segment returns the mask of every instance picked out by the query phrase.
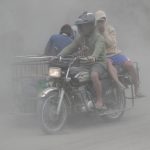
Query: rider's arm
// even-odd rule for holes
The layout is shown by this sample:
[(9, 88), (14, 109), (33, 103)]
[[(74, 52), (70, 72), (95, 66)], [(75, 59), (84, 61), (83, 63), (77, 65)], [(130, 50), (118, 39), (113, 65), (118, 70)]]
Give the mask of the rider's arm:
[(66, 56), (71, 54), (76, 50), (77, 50), (80, 43), (80, 37), (77, 38), (69, 45), (62, 50), (57, 56)]
[(105, 43), (104, 38), (100, 35), (96, 37), (98, 38), (97, 39), (95, 44), (95, 48), (93, 54), (91, 55), (97, 59), (99, 59), (97, 58), (101, 59), (101, 61), (104, 61), (106, 56), (105, 49)]

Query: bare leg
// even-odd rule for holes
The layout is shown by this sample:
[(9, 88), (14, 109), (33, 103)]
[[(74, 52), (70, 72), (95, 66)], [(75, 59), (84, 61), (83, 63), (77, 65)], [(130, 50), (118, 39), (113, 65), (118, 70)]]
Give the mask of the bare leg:
[(137, 72), (132, 62), (130, 61), (126, 61), (124, 64), (125, 69), (126, 69), (131, 76), (132, 78), (135, 89), (135, 94), (137, 97), (141, 97), (145, 96), (143, 95), (139, 92), (139, 80)]
[(109, 59), (107, 59), (107, 63), (108, 71), (112, 78), (117, 84), (121, 89), (125, 89), (124, 85), (119, 81), (118, 76), (117, 70), (112, 64), (111, 60)]
[(91, 78), (94, 88), (96, 92), (96, 98), (97, 96), (96, 105), (97, 108), (101, 108), (103, 106), (102, 93), (102, 86), (101, 81), (100, 81), (98, 72), (94, 72), (94, 70), (91, 74)]

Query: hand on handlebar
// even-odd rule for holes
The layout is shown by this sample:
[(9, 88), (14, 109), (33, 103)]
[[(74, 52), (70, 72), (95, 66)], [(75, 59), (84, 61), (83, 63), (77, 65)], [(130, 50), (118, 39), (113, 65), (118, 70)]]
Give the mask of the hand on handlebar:
[(91, 62), (95, 62), (96, 60), (97, 59), (93, 56), (88, 56), (87, 59)]
[(79, 57), (79, 60), (84, 62), (84, 63), (88, 62), (86, 63), (94, 63), (96, 60), (96, 58), (92, 56), (87, 56), (89, 57)]

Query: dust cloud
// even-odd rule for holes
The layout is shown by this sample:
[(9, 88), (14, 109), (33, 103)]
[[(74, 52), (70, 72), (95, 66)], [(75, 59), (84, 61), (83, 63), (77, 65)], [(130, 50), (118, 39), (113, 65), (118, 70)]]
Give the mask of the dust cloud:
[(43, 52), (46, 44), (51, 34), (57, 33), (62, 25), (66, 23), (73, 24), (75, 20), (78, 16), (82, 12), (86, 10), (93, 12), (97, 10), (101, 9), (105, 11), (108, 17), (109, 22), (115, 27), (118, 34), (119, 45), (120, 49), (132, 59), (139, 62), (141, 73), (141, 79), (143, 91), (147, 92), (148, 86), (149, 67), (150, 63), (148, 58), (150, 53), (149, 51), (150, 45), (149, 47), (150, 31), (149, 29), (150, 25), (150, 4), (149, 0), (125, 0), (127, 1), (121, 0), (91, 0), (48, 0), (12, 0), (0, 0), (0, 52), (1, 56), (0, 63), (1, 70), (0, 81), (0, 105), (1, 111), (11, 110), (12, 102), (11, 93), (12, 89), (11, 82), (11, 70), (12, 58), (16, 55), (41, 55)]
[[(10, 115), (8, 120), (4, 114), (13, 113), (14, 109), (12, 94), (13, 89), (12, 82), (12, 65), (15, 55), (39, 55), (43, 54), (47, 41), (52, 34), (57, 33), (62, 25), (68, 23), (73, 24), (75, 20), (83, 11), (87, 10), (91, 12), (94, 12), (100, 9), (104, 10), (108, 16), (108, 20), (116, 29), (118, 36), (119, 46), (122, 51), (133, 60), (139, 63), (141, 79), (141, 85), (143, 93), (148, 96), (149, 92), (149, 76), (150, 64), (149, 60), (150, 52), (150, 47), (149, 43), (150, 39), (150, 0), (0, 0), (0, 71), (0, 137), (1, 141), (0, 148), (3, 144), (4, 148), (0, 149), (3, 150), (13, 149), (17, 150), (18, 149), (30, 149), (34, 150), (33, 143), (36, 148), (36, 150), (45, 147), (50, 150), (54, 148), (49, 148), (51, 143), (51, 147), (59, 147), (62, 149), (66, 149), (66, 143), (71, 146), (81, 146), (83, 150), (83, 145), (88, 146), (111, 146), (111, 144), (118, 149), (118, 145), (124, 147), (120, 149), (129, 149), (125, 146), (131, 146), (132, 139), (134, 139), (133, 146), (140, 144), (142, 141), (144, 146), (146, 146), (145, 142), (149, 143), (148, 131), (149, 123), (149, 102), (145, 103), (141, 102), (138, 107), (129, 118), (129, 123), (126, 117), (122, 123), (112, 124), (111, 125), (101, 124), (100, 129), (98, 124), (92, 128), (85, 130), (80, 134), (80, 132), (84, 126), (78, 131), (77, 130), (70, 132), (69, 139), (67, 134), (50, 137), (46, 136), (41, 136), (40, 129), (36, 129), (35, 123), (32, 119), (21, 119), (21, 127), (17, 128), (12, 122), (14, 121)], [(24, 125), (27, 122), (33, 122), (33, 126), (31, 128)], [(105, 135), (100, 141), (96, 140), (97, 136), (99, 140), (100, 135)], [(138, 133), (140, 133), (141, 137), (138, 141)], [(143, 109), (141, 109), (141, 105), (144, 105)], [(138, 123), (140, 128), (136, 128)], [(91, 145), (91, 140), (95, 144)], [(126, 144), (127, 141), (128, 145), (123, 145), (122, 143)], [(145, 132), (142, 131), (145, 127)], [(135, 120), (132, 119), (134, 115)], [(115, 136), (116, 141), (113, 140)], [(74, 137), (74, 132), (76, 133)]]

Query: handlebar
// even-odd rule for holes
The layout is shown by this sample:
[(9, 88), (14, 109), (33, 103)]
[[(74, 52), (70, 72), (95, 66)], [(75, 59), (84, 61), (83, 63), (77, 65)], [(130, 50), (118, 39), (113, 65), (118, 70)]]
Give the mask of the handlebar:
[(95, 63), (95, 61), (91, 61), (89, 58), (91, 57), (75, 57), (71, 56), (67, 57), (58, 56), (60, 57), (56, 56), (53, 56), (49, 61), (49, 63), (55, 66), (65, 67), (69, 67), (69, 68), (74, 65), (76, 66), (83, 65), (88, 66), (86, 65), (91, 65)]
[(89, 57), (77, 57), (69, 56), (71, 57), (66, 57), (58, 56), (60, 57), (56, 56), (51, 56), (50, 58), (49, 56), (50, 60), (54, 61), (52, 60), (58, 60), (59, 62), (66, 61), (80, 61), (91, 62), (91, 58), (90, 60)]

